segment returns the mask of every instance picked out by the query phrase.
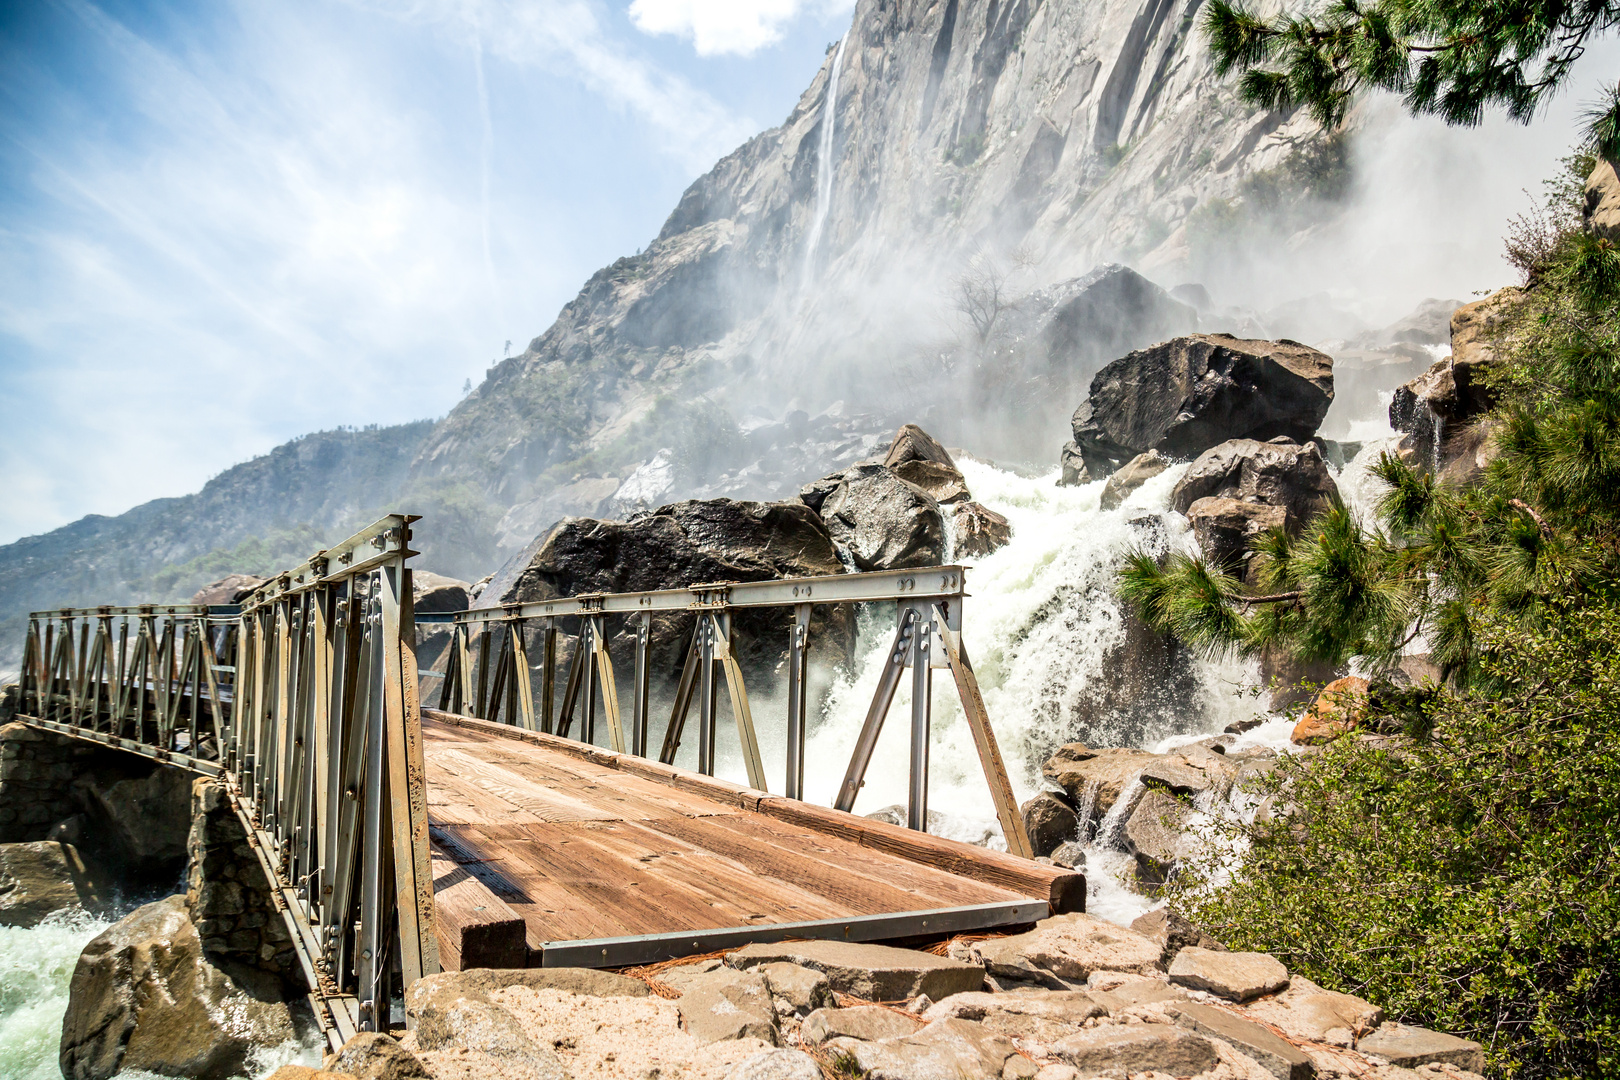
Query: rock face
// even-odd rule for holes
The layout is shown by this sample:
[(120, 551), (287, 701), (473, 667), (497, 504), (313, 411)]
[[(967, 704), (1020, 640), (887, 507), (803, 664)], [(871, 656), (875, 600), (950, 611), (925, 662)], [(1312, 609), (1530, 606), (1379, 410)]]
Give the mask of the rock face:
[(1456, 479), (1468, 479), (1476, 470), (1464, 460), (1480, 449), (1467, 438), (1468, 428), (1493, 404), (1493, 395), (1483, 379), (1496, 362), (1495, 338), (1526, 297), (1521, 289), (1504, 288), (1479, 301), (1457, 308), (1451, 318), (1451, 357), (1433, 364), (1426, 373), (1396, 389), (1389, 408), (1390, 426), (1405, 435), (1407, 447), (1421, 465), (1432, 472), (1441, 472), (1454, 462), (1464, 461)]
[(176, 873), (186, 858), (190, 818), (192, 774), (179, 768), (161, 765), (154, 767), (121, 755), (120, 760), (80, 775), (73, 783), (74, 797), (85, 810), (94, 831), (112, 856), (137, 878), (155, 879)]
[(64, 736), (42, 731), (17, 722), (0, 725), (0, 843), (26, 842), (47, 839), (53, 825), (74, 813), (77, 808), (69, 783), (77, 772), (76, 766), (87, 751), (84, 745)]
[(293, 1012), (284, 1000), (281, 980), (258, 970), (212, 964), (204, 954), (200, 938), (185, 912), (184, 897), (176, 896), (141, 907), (93, 940), (83, 951), (72, 978), (60, 1049), (60, 1066), (67, 1080), (106, 1080), (122, 1070), (143, 1069), (165, 1075), (218, 1080), (240, 1073), (252, 1049), (278, 1045), (297, 1036)]
[(86, 861), (73, 845), (52, 841), (0, 844), (0, 926), (26, 927), (35, 925), (53, 912), (76, 909), (94, 913), (105, 909), (113, 900), (113, 882), (104, 871)]
[[(676, 503), (629, 522), (568, 518), (551, 531), (525, 566), (502, 573), (477, 601), (488, 606), (587, 593), (644, 591), (723, 581), (746, 581), (843, 573), (843, 568), (823, 519), (802, 502), (756, 503), (719, 500)], [(733, 624), (739, 661), (749, 668), (775, 664), (786, 645), (790, 612), (737, 612)], [(655, 617), (652, 624), (653, 669), (672, 677), (679, 673), (691, 631), (689, 618)], [(818, 608), (811, 622), (812, 647), (836, 658), (846, 656), (853, 643), (853, 617), (845, 607)], [(612, 644), (615, 662), (631, 662), (634, 644), (632, 631), (622, 631)]]
[(1333, 399), (1332, 359), (1325, 354), (1290, 341), (1254, 341), (1219, 334), (1182, 337), (1129, 354), (1103, 368), (1092, 381), (1089, 397), (1073, 415), (1073, 443), (1090, 479), (1104, 477), (1135, 456), (1153, 449), (1172, 458), (1187, 459), (1231, 438), (1266, 440), (1281, 436), (1302, 442), (1313, 436)]
[(186, 908), (209, 956), (265, 970), (290, 979), (301, 979), (292, 942), (274, 894), (231, 806), (223, 783), (203, 776), (192, 781), (191, 828), (187, 839)]

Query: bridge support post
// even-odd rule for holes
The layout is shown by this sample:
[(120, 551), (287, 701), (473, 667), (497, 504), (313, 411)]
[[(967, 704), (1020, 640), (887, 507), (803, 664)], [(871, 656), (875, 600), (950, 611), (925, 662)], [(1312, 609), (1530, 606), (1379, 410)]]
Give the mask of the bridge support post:
[(803, 800), (805, 763), (808, 638), (811, 604), (796, 604), (790, 631), (788, 671), (787, 762), (786, 795), (790, 798)]

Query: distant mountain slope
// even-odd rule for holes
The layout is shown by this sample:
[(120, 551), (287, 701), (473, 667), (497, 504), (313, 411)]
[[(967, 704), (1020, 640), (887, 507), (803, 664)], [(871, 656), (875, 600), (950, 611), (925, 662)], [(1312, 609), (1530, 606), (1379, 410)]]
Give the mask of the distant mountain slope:
[[(61, 606), (185, 599), (213, 573), (207, 555), (249, 543), (242, 555), (258, 554), (276, 564), (294, 565), (321, 543), (337, 539), (375, 515), (390, 510), (408, 478), (409, 466), (434, 424), (427, 420), (397, 426), (322, 432), (298, 438), (212, 478), (198, 494), (151, 501), (116, 517), (91, 515), (56, 530), (0, 547), (0, 671), (18, 668), (27, 612)], [(261, 567), (234, 565), (234, 569), (253, 570)]]

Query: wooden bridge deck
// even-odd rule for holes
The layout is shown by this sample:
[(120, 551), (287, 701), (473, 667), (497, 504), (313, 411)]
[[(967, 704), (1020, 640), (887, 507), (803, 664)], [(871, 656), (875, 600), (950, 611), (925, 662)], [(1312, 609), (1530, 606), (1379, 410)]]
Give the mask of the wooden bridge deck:
[(643, 759), (504, 725), (424, 710), (423, 738), (442, 964), (447, 968), (476, 966), (619, 966), (726, 947), (744, 941), (804, 937), (880, 940), (1029, 923), (1055, 910), (1083, 909), (1084, 878), (1068, 871), (780, 797)]

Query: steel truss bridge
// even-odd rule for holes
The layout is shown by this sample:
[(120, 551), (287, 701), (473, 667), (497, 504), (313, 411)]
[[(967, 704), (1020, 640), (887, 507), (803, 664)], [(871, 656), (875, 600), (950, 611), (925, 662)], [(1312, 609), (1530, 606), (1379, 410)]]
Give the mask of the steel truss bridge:
[[(1084, 909), (1084, 877), (1029, 860), (1030, 846), (962, 637), (965, 571), (957, 566), (563, 598), (418, 617), (413, 608), (409, 515), (391, 515), (267, 582), (239, 604), (71, 608), (33, 613), (27, 630), (18, 721), (219, 779), (279, 900), (318, 1019), (334, 1049), (358, 1031), (386, 1027), (405, 987), (444, 966), (625, 966), (785, 936), (888, 941), (1027, 924), (1056, 911)], [(896, 626), (877, 688), (831, 809), (804, 802), (811, 613), (815, 604), (892, 607)], [(973, 738), (1008, 849), (1003, 853), (926, 835), (933, 670), (948, 671)], [(786, 612), (786, 791), (770, 794), (744, 673), (732, 649), (734, 612), (778, 608)], [(852, 815), (889, 710), (910, 670), (907, 829)], [(649, 644), (655, 615), (690, 620), (691, 637), (657, 758), (648, 755), (655, 687)], [(742, 753), (746, 785), (714, 777), (721, 683)], [(625, 711), (609, 647), (613, 625), (632, 630), (636, 647)], [(448, 633), (443, 672), (417, 672), (418, 640)], [(696, 704), (696, 772), (673, 764)], [(422, 709), (418, 688), (438, 680), (438, 709)]]

